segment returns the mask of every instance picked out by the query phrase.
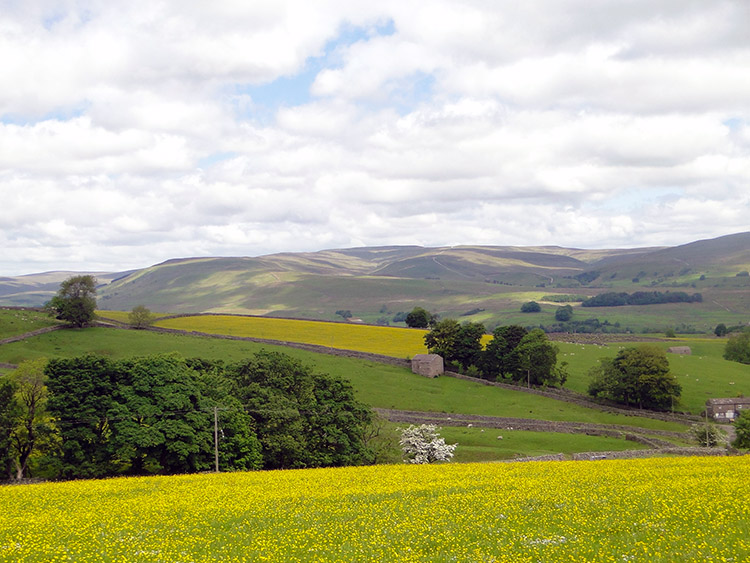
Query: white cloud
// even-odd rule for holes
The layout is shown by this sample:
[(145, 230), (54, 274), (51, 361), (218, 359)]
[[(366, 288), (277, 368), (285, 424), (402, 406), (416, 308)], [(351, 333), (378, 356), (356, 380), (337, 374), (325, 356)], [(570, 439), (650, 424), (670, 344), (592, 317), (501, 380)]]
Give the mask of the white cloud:
[[(503, 2), (438, 0), (428, 3), (287, 0), (283, 2), (83, 2), (9, 2), (0, 21), (0, 242), (5, 250), (0, 267), (10, 274), (57, 268), (118, 269), (146, 265), (182, 255), (241, 255), (366, 244), (553, 244), (596, 247), (674, 244), (748, 229), (750, 166), (750, 38), (747, 34), (750, 5), (743, 0), (643, 0), (593, 3), (582, 0)], [(254, 100), (254, 89), (281, 78), (303, 91), (269, 106)]]

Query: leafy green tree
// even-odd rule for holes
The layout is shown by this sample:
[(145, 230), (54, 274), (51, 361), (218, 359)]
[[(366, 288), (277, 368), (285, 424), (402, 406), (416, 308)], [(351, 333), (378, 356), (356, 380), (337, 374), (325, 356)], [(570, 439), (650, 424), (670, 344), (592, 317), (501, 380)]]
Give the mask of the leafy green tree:
[(499, 378), (520, 378), (523, 373), (519, 357), (515, 351), (521, 341), (528, 333), (526, 329), (518, 325), (507, 325), (494, 329), (492, 339), (486, 346), (480, 360), (480, 368), (484, 378), (493, 381)]
[(462, 366), (464, 370), (468, 370), (470, 366), (478, 366), (481, 362), (481, 355), (483, 350), (482, 339), (486, 331), (484, 324), (475, 322), (462, 323), (459, 329), (458, 338), (454, 355), (454, 359)]
[(721, 323), (716, 326), (714, 333), (717, 337), (721, 337), (725, 336), (728, 332), (727, 327), (724, 323)]
[(44, 307), (58, 319), (65, 321), (79, 328), (85, 326), (93, 320), (96, 307), (96, 279), (90, 275), (72, 276), (63, 282), (56, 295)]
[(44, 450), (44, 446), (50, 442), (54, 433), (54, 429), (51, 419), (46, 410), (47, 394), (44, 370), (47, 363), (46, 357), (22, 362), (8, 377), (16, 386), (16, 400), (19, 407), (17, 422), (12, 433), (12, 450), (16, 472), (15, 479), (21, 479), (29, 476), (29, 464), (34, 454)]
[(479, 362), (482, 346), (481, 339), (485, 332), (484, 324), (471, 322), (462, 324), (453, 319), (445, 319), (435, 324), (431, 331), (424, 336), (425, 343), (429, 352), (441, 355), (447, 364), (457, 362), (465, 370)]
[(246, 407), (248, 413), (254, 420), (263, 455), (265, 469), (350, 465), (370, 463), (372, 456), (365, 443), (365, 431), (372, 417), (369, 408), (355, 399), (353, 389), (349, 383), (326, 374), (314, 373), (311, 368), (284, 354), (262, 351), (250, 358), (226, 368), (226, 373), (236, 384), (236, 395)]
[(108, 445), (112, 430), (109, 413), (114, 404), (113, 398), (116, 380), (114, 362), (106, 358), (89, 355), (75, 358), (60, 358), (50, 360), (45, 369), (49, 394), (47, 405), (48, 411), (54, 416), (62, 443), (60, 455), (56, 460), (58, 476), (64, 478), (82, 478), (99, 477), (115, 473), (108, 454)]
[(573, 310), (572, 306), (568, 304), (560, 307), (556, 310), (555, 315), (555, 319), (560, 322), (566, 322), (572, 319), (573, 314)]
[(541, 312), (541, 307), (536, 301), (530, 301), (522, 304), (520, 311), (524, 313), (534, 313)]
[(680, 398), (681, 387), (671, 373), (666, 353), (661, 348), (651, 345), (641, 345), (620, 350), (614, 358), (602, 358), (597, 365), (589, 371), (591, 379), (588, 391), (590, 395), (611, 400), (618, 403), (652, 409), (668, 409)]
[(746, 329), (741, 332), (730, 336), (725, 345), (725, 349), (723, 355), (725, 359), (745, 364), (750, 364), (750, 330)]
[(747, 410), (741, 411), (739, 416), (735, 421), (734, 428), (735, 426), (736, 438), (732, 444), (735, 448), (742, 449), (750, 449), (750, 411)]
[(142, 305), (138, 305), (132, 309), (128, 316), (128, 322), (131, 327), (137, 329), (144, 329), (152, 325), (155, 321), (155, 317), (149, 309)]
[(214, 423), (217, 418), (221, 432), (219, 447), (220, 469), (259, 469), (262, 464), (260, 443), (254, 432), (254, 421), (247, 415), (238, 399), (231, 394), (234, 386), (217, 370), (196, 371), (183, 359), (175, 355), (159, 355), (116, 361), (90, 356), (50, 362), (47, 370), (51, 395), (48, 404), (58, 420), (62, 441), (62, 453), (58, 461), (59, 475), (66, 478), (95, 477), (123, 474), (170, 474), (209, 470), (214, 467)]
[(426, 310), (420, 307), (415, 307), (411, 312), (407, 314), (405, 321), (408, 327), (413, 328), (427, 328), (434, 325), (437, 321), (436, 317)]
[(6, 377), (0, 377), (0, 480), (9, 480), (13, 478), (14, 474), (15, 460), (12, 437), (21, 415), (21, 409), (16, 399), (16, 385)]
[(522, 338), (514, 352), (520, 363), (521, 370), (516, 372), (514, 379), (519, 381), (519, 376), (524, 376), (527, 385), (537, 385), (552, 386), (563, 385), (567, 379), (567, 374), (564, 369), (565, 365), (557, 366), (557, 356), (559, 349), (556, 345), (550, 342), (546, 334), (540, 329), (534, 329)]
[(440, 355), (444, 360), (447, 365), (455, 359), (455, 353), (459, 336), (460, 324), (454, 319), (443, 319), (435, 324), (435, 326), (427, 333), (424, 336), (425, 345), (430, 353)]

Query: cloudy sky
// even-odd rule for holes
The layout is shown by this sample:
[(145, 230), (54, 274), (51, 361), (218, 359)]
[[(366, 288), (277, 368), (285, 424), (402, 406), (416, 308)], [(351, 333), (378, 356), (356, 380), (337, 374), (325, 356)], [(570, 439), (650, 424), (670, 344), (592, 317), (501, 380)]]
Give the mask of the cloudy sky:
[(588, 248), (674, 245), (750, 229), (750, 3), (746, 0), (472, 0), (458, 1), (364, 0), (144, 0), (0, 0), (0, 276), (52, 270), (122, 270), (185, 256), (254, 256), (276, 252), (396, 244), (562, 245)]

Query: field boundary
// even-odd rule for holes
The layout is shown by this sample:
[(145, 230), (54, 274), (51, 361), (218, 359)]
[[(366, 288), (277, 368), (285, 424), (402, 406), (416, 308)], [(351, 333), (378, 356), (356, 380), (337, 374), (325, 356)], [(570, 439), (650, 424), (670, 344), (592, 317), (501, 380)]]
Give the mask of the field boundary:
[(682, 432), (634, 427), (622, 425), (543, 420), (457, 413), (449, 413), (373, 408), (375, 412), (392, 422), (427, 424), (437, 424), (451, 426), (472, 426), (501, 429), (551, 432), (596, 435), (628, 439), (654, 447), (672, 447), (675, 445), (661, 438), (687, 439), (687, 434)]
[(5, 338), (0, 340), (0, 345), (7, 344), (24, 340), (28, 338), (55, 331), (64, 329), (69, 327), (64, 325), (56, 325), (42, 328), (15, 336)]
[(655, 411), (636, 409), (630, 409), (603, 404), (593, 400), (584, 395), (568, 389), (542, 388), (532, 388), (478, 378), (446, 370), (445, 376), (471, 381), (483, 385), (499, 387), (505, 389), (519, 391), (546, 397), (614, 414), (654, 419), (667, 422), (688, 423), (696, 423), (702, 420), (700, 416), (681, 413), (662, 413)]

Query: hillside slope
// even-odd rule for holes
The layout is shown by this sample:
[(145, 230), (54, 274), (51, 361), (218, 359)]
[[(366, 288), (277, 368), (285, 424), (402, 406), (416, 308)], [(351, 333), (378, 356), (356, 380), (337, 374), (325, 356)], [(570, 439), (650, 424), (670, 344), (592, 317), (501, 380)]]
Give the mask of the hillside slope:
[[(488, 326), (502, 322), (549, 323), (555, 310), (548, 308), (548, 316), (517, 318), (521, 302), (541, 299), (549, 293), (590, 295), (606, 291), (674, 290), (704, 293), (704, 303), (692, 311), (650, 308), (646, 312), (630, 309), (628, 313), (653, 314), (653, 319), (644, 320), (640, 325), (685, 324), (695, 315), (707, 327), (718, 322), (732, 323), (746, 322), (750, 311), (750, 277), (736, 275), (750, 269), (750, 231), (674, 247), (591, 250), (547, 246), (537, 247), (467, 246), (428, 248), (413, 246), (394, 246), (328, 250), (303, 253), (285, 253), (256, 257), (175, 259), (138, 271), (96, 275), (103, 284), (99, 289), (99, 308), (126, 311), (139, 304), (163, 312), (223, 312), (335, 320), (337, 310), (348, 310), (365, 322), (392, 322), (394, 315), (420, 305), (443, 315), (485, 322)], [(39, 305), (51, 297), (66, 273), (0, 279), (0, 305)], [(578, 316), (621, 321), (604, 308)]]

